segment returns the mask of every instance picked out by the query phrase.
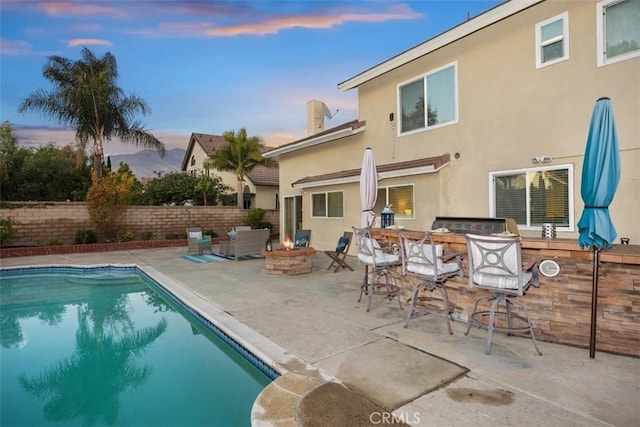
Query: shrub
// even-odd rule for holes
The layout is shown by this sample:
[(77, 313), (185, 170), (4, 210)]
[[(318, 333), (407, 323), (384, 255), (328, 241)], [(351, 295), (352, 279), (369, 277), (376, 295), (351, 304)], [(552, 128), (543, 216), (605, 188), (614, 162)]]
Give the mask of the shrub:
[(43, 246), (56, 246), (63, 245), (63, 242), (60, 240), (56, 238), (51, 238), (49, 239), (48, 239), (43, 242)]
[(16, 222), (11, 218), (0, 218), (0, 246), (7, 246), (11, 243), (16, 239), (17, 239), (18, 235), (17, 231), (14, 226)]
[(142, 240), (149, 241), (147, 240), (152, 240), (153, 236), (153, 233), (149, 231), (146, 231), (141, 234), (141, 235)]
[(165, 235), (165, 239), (167, 240), (171, 240), (186, 239), (186, 232), (183, 236), (179, 233), (169, 233)]
[(218, 234), (213, 230), (203, 230), (203, 235), (208, 235), (212, 237), (218, 237)]
[(120, 237), (120, 240), (124, 242), (128, 242), (132, 240), (133, 240), (134, 236), (133, 232), (128, 231), (123, 233), (122, 233)]
[(252, 208), (248, 210), (247, 215), (245, 221), (247, 225), (251, 226), (252, 229), (263, 228), (261, 227), (264, 216), (266, 212), (263, 208)]
[(97, 238), (95, 233), (91, 230), (87, 229), (87, 230), (80, 229), (79, 231), (78, 229), (75, 235), (75, 239), (74, 239), (76, 244), (90, 244), (95, 243), (97, 242)]

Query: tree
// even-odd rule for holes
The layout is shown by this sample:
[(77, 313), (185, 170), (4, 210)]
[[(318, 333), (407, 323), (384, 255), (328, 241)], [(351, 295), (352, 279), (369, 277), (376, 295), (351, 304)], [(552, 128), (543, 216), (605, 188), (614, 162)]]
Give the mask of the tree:
[(68, 146), (61, 149), (50, 143), (34, 150), (32, 149), (23, 164), (18, 185), (19, 200), (58, 201), (72, 200), (77, 201), (83, 201), (91, 182), (91, 174), (90, 169), (87, 165), (79, 169), (75, 168), (76, 155), (72, 148)]
[(29, 94), (19, 107), (19, 112), (23, 113), (29, 110), (36, 110), (60, 123), (75, 128), (77, 141), (80, 149), (84, 151), (89, 140), (93, 140), (93, 164), (98, 179), (102, 178), (101, 166), (104, 159), (103, 143), (117, 136), (123, 143), (131, 143), (144, 148), (152, 148), (164, 155), (165, 149), (164, 144), (144, 129), (142, 124), (133, 118), (138, 114), (148, 115), (149, 109), (144, 100), (134, 95), (126, 96), (121, 88), (116, 83), (118, 75), (115, 57), (108, 51), (100, 60), (87, 48), (82, 48), (82, 59), (75, 61), (59, 56), (50, 56), (43, 70), (43, 76), (54, 85), (54, 90), (50, 91), (39, 89)]
[(76, 156), (75, 149), (70, 145), (60, 148), (56, 147), (51, 143), (37, 149), (20, 147), (10, 123), (6, 122), (0, 126), (0, 196), (2, 200), (13, 201), (35, 200), (40, 201), (59, 201), (70, 200), (79, 201), (84, 199), (91, 182), (90, 170), (86, 163), (79, 168), (75, 168)]
[(241, 128), (237, 134), (233, 131), (227, 131), (222, 135), (226, 143), (211, 155), (204, 165), (207, 169), (212, 167), (218, 170), (223, 171), (234, 172), (238, 181), (237, 194), (237, 206), (242, 209), (243, 207), (243, 186), (245, 175), (257, 165), (262, 165), (268, 167), (276, 167), (276, 162), (271, 159), (264, 158), (262, 154), (264, 146), (257, 137), (247, 137), (247, 133), (245, 128)]
[(28, 150), (24, 148), (19, 147), (13, 126), (6, 120), (0, 127), (0, 195), (3, 200), (15, 200), (15, 196), (18, 190), (18, 174), (21, 169), (25, 159), (28, 154)]
[(186, 203), (192, 203), (196, 205), (216, 204), (221, 195), (232, 189), (223, 183), (220, 177), (216, 176), (211, 177), (203, 176), (199, 177), (193, 176), (183, 172), (173, 172), (164, 175), (159, 172), (158, 177), (148, 182), (144, 189), (142, 200), (143, 203), (153, 205), (183, 205)]
[(135, 183), (135, 177), (128, 171), (128, 165), (115, 172), (108, 173), (103, 179), (98, 179), (95, 170), (92, 175), (92, 184), (87, 194), (87, 206), (90, 218), (95, 227), (107, 236), (108, 239), (118, 240), (125, 215), (128, 207), (132, 202), (135, 195), (133, 191)]

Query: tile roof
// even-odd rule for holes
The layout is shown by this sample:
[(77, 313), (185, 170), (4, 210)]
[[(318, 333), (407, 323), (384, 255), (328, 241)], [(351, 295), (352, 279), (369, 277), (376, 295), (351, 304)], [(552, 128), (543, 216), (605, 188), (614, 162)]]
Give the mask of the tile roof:
[[(352, 134), (363, 130), (366, 125), (366, 121), (361, 121), (356, 119), (325, 130), (298, 140), (272, 148), (267, 151), (274, 151), (278, 154), (266, 156), (269, 157), (274, 158), (278, 157), (278, 155), (300, 150), (317, 144), (330, 142), (342, 138), (349, 136), (340, 131), (346, 131), (351, 130)], [(339, 135), (332, 135), (340, 133)]]
[[(377, 173), (382, 174), (418, 168), (432, 167), (435, 172), (450, 162), (450, 155), (447, 153), (439, 156), (412, 160), (381, 165), (377, 165)], [(291, 186), (310, 184), (325, 181), (329, 181), (354, 178), (354, 183), (360, 175), (361, 168), (357, 168), (336, 172), (306, 177), (293, 182)]]
[[(197, 142), (203, 149), (208, 156), (227, 143), (222, 135), (216, 135), (200, 133), (192, 133), (188, 147), (183, 162), (182, 170), (186, 170), (187, 161), (189, 156), (193, 150), (193, 145)], [(269, 168), (259, 165), (247, 174), (247, 176), (255, 185), (270, 186), (279, 186), (279, 167)], [(264, 146), (264, 153), (275, 148)]]
[(247, 177), (256, 185), (267, 186), (279, 186), (279, 167), (277, 166), (274, 168), (268, 168), (262, 165), (256, 165), (252, 170), (247, 173)]

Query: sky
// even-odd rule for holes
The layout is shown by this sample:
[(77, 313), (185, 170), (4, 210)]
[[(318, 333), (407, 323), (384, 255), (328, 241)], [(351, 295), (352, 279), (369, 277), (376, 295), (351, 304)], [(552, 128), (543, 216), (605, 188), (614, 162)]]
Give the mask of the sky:
[[(134, 94), (145, 100), (150, 108), (150, 114), (138, 117), (146, 129), (163, 142), (167, 149), (187, 147), (191, 133), (220, 134), (245, 128), (249, 136), (259, 137), (265, 145), (277, 146), (306, 137), (306, 104), (314, 98), (325, 103), (334, 116), (324, 121), (327, 129), (358, 118), (356, 88), (342, 93), (337, 85), (465, 21), (468, 15), (474, 17), (502, 2), (493, 0), (427, 0), (415, 1), (371, 0), (335, 1), (305, 0), (294, 1), (122, 0), (98, 1), (0, 0), (0, 122), (8, 121), (14, 126), (20, 145), (38, 146), (52, 142), (61, 147), (74, 142), (74, 131), (36, 111), (19, 114), (17, 108), (27, 95), (37, 90), (51, 91), (54, 87), (41, 74), (49, 56), (55, 55), (74, 60), (80, 59), (83, 46), (100, 58), (108, 51), (116, 58), (119, 75), (117, 83), (128, 96)], [(142, 148), (112, 140), (104, 143), (105, 155), (135, 153)]]

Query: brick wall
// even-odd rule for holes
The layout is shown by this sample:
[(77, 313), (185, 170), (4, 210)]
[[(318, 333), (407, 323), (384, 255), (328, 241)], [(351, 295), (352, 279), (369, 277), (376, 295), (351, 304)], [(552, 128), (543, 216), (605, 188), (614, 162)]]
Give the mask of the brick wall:
[[(212, 230), (222, 237), (234, 226), (244, 224), (248, 211), (232, 207), (204, 206), (130, 206), (126, 214), (123, 232), (132, 232), (135, 240), (141, 240), (143, 233), (150, 232), (154, 240), (165, 239), (169, 234), (183, 236), (187, 227), (200, 227), (204, 230)], [(39, 245), (50, 239), (57, 239), (66, 244), (74, 243), (76, 231), (80, 229), (90, 229), (95, 231), (99, 241), (104, 241), (105, 237), (100, 235), (91, 224), (86, 204), (81, 202), (61, 203), (37, 203), (21, 203), (14, 208), (0, 208), (0, 218), (9, 218), (14, 219), (19, 236), (11, 245)], [(272, 235), (276, 237), (279, 233), (279, 211), (267, 210), (264, 220), (273, 224)]]

